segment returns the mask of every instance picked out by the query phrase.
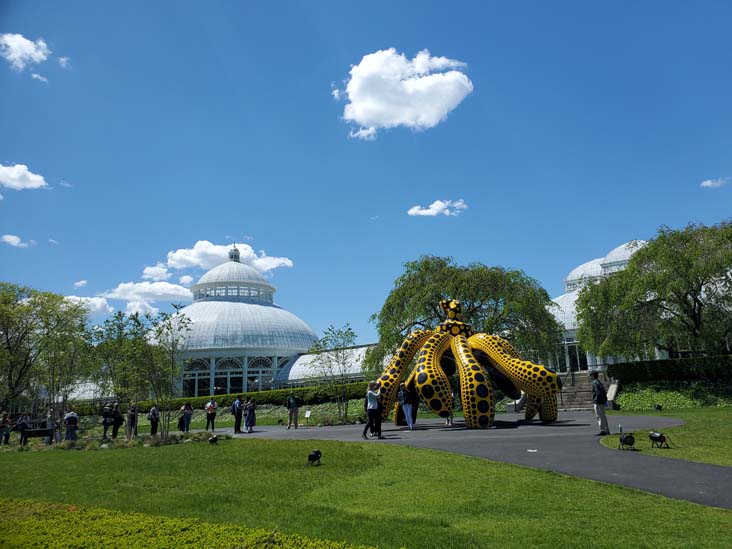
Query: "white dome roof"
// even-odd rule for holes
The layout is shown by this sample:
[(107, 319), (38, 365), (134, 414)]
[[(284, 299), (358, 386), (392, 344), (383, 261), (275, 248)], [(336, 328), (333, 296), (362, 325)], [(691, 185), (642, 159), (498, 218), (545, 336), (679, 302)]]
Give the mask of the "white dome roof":
[(310, 349), (317, 338), (315, 332), (303, 321), (291, 313), (275, 305), (220, 301), (198, 301), (184, 308), (180, 311), (191, 319), (191, 330), (187, 338), (187, 351), (195, 351), (209, 349), (269, 350), (284, 354), (303, 353)]
[(646, 241), (640, 240), (633, 240), (625, 243), (615, 248), (606, 255), (602, 262), (604, 264), (614, 264), (629, 261), (631, 257), (638, 249), (646, 244)]
[(257, 270), (250, 266), (234, 261), (228, 261), (210, 270), (199, 279), (197, 285), (206, 284), (231, 283), (233, 284), (242, 283), (253, 283), (270, 287), (271, 285)]
[(557, 306), (550, 309), (550, 310), (558, 322), (563, 325), (565, 330), (572, 330), (577, 329), (576, 306), (576, 300), (578, 295), (578, 291), (571, 291), (557, 297), (552, 300)]
[(570, 272), (565, 279), (565, 281), (574, 281), (602, 276), (602, 268), (601, 266), (604, 260), (603, 258), (597, 258), (582, 264), (577, 267)]

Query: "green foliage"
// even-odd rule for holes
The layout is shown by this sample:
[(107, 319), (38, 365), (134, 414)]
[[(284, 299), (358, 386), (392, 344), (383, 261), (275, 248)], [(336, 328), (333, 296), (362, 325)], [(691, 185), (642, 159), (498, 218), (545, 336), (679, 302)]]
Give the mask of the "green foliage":
[[(264, 405), (269, 404), (282, 407), (288, 395), (293, 393), (303, 399), (306, 404), (321, 404), (333, 401), (333, 395), (326, 387), (318, 385), (291, 389), (286, 389), (218, 395), (214, 396), (220, 409), (229, 408), (238, 395), (249, 396), (256, 399), (257, 405)], [(188, 401), (194, 409), (202, 409), (211, 397), (206, 395), (199, 397), (184, 397), (172, 399), (169, 404), (172, 411), (177, 411)], [(344, 390), (349, 400), (363, 398), (366, 391), (366, 382), (357, 382), (344, 385)], [(78, 403), (74, 409), (80, 415), (100, 415), (103, 406), (101, 403)], [(146, 411), (153, 406), (154, 401), (142, 401), (138, 403), (138, 410)], [(121, 403), (124, 409), (125, 403)]]
[(185, 546), (258, 548), (345, 549), (358, 547), (346, 543), (318, 540), (260, 528), (246, 528), (238, 525), (211, 523), (198, 519), (177, 519), (139, 513), (127, 513), (83, 506), (7, 499), (3, 498), (0, 502), (0, 514), (2, 518), (4, 535), (3, 544), (7, 547), (52, 547), (71, 546), (81, 548), (116, 547), (181, 547)]
[(417, 328), (433, 328), (444, 320), (439, 301), (448, 298), (460, 300), (462, 307), (462, 320), (471, 325), (475, 331), (503, 335), (520, 351), (535, 351), (542, 355), (552, 355), (561, 341), (561, 328), (548, 309), (552, 304), (548, 294), (536, 281), (521, 271), (508, 270), (500, 267), (488, 267), (480, 263), (473, 263), (467, 266), (456, 266), (450, 257), (422, 256), (419, 260), (406, 263), (404, 272), (396, 281), (381, 310), (370, 318), (377, 324), (379, 344), (367, 353), (367, 366), (371, 372), (382, 371), (384, 359), (398, 347), (409, 332)]
[(641, 382), (624, 385), (616, 400), (621, 410), (637, 411), (648, 410), (653, 410), (656, 404), (661, 404), (664, 410), (684, 409), (704, 407), (723, 407), (732, 406), (732, 386), (727, 382), (716, 382), (700, 381), (690, 382), (669, 381), (665, 382)]
[(615, 364), (608, 366), (608, 375), (626, 384), (631, 382), (665, 380), (669, 381), (694, 380), (732, 380), (732, 356), (719, 356), (715, 357), (645, 361), (639, 361)]
[(732, 330), (732, 223), (722, 223), (711, 227), (691, 224), (680, 231), (661, 226), (656, 236), (634, 254), (625, 270), (601, 281), (584, 287), (577, 299), (579, 327), (578, 337), (585, 349), (601, 356), (645, 356), (656, 347), (670, 352), (685, 351), (716, 354), (729, 350), (728, 343)]

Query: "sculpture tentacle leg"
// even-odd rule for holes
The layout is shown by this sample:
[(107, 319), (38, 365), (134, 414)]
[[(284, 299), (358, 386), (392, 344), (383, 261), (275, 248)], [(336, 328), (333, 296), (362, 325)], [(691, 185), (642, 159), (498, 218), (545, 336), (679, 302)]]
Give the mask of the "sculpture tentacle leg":
[(530, 420), (534, 418), (539, 410), (542, 402), (540, 397), (528, 395), (526, 400), (525, 411), (525, 419)]
[(382, 421), (387, 418), (394, 402), (400, 381), (404, 374), (406, 368), (410, 363), (415, 354), (434, 333), (430, 330), (416, 330), (407, 336), (394, 356), (379, 378), (382, 386), (381, 392), (382, 396)]
[(460, 381), (460, 392), (464, 416), (468, 428), (486, 428), (493, 424), (495, 412), (495, 401), (492, 387), (488, 375), (469, 349), (467, 338), (461, 334), (452, 338), (451, 343), (451, 348), (457, 364)]
[[(509, 343), (497, 336), (480, 333), (472, 336), (468, 340), (471, 348), (477, 349), (485, 353), (496, 368), (500, 370), (513, 381), (515, 385), (525, 392), (530, 397), (536, 397), (540, 403), (546, 400), (543, 421), (552, 421), (556, 419), (556, 395), (561, 389), (561, 383), (556, 373), (543, 366), (526, 361), (520, 360)], [(528, 418), (529, 408), (527, 403), (527, 420)], [(531, 417), (537, 413), (535, 410)]]
[(539, 414), (540, 420), (544, 422), (548, 422), (555, 421), (558, 416), (558, 409), (556, 393), (542, 399), (539, 409)]
[(452, 395), (449, 381), (439, 364), (441, 356), (449, 346), (451, 338), (450, 334), (442, 332), (434, 334), (423, 346), (419, 355), (416, 371), (416, 388), (425, 404), (441, 417), (448, 417), (452, 409)]

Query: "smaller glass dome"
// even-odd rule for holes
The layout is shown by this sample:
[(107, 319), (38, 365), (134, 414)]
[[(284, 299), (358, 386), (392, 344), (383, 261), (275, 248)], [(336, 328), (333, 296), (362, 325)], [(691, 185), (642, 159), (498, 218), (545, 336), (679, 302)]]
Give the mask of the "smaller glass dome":
[(603, 258), (596, 258), (577, 267), (570, 272), (565, 279), (565, 291), (572, 291), (580, 287), (589, 281), (602, 277), (602, 266)]

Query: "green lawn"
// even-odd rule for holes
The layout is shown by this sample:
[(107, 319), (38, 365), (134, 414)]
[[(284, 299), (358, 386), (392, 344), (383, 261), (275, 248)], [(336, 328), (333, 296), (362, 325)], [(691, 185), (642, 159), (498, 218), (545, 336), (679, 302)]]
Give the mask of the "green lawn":
[[(217, 447), (195, 442), (175, 446), (92, 451), (1, 452), (0, 465), (5, 472), (2, 495), (180, 518), (192, 517), (215, 523), (228, 523), (357, 544), (419, 548), (442, 547), (534, 546), (557, 547), (617, 546), (617, 532), (632, 546), (727, 546), (732, 525), (732, 511), (710, 508), (627, 489), (536, 470), (436, 451), (381, 444), (233, 439), (222, 441)], [(322, 467), (306, 467), (306, 455), (316, 445), (324, 452)]]
[[(636, 449), (648, 454), (727, 466), (732, 466), (732, 407), (682, 409), (659, 412), (633, 412), (615, 411), (610, 414), (657, 416), (680, 418), (686, 422), (683, 426), (666, 429), (657, 429), (670, 437), (670, 449), (651, 448), (651, 442), (648, 437), (648, 430), (634, 432)], [(612, 435), (602, 438), (602, 444), (608, 447), (617, 449), (618, 435)]]

